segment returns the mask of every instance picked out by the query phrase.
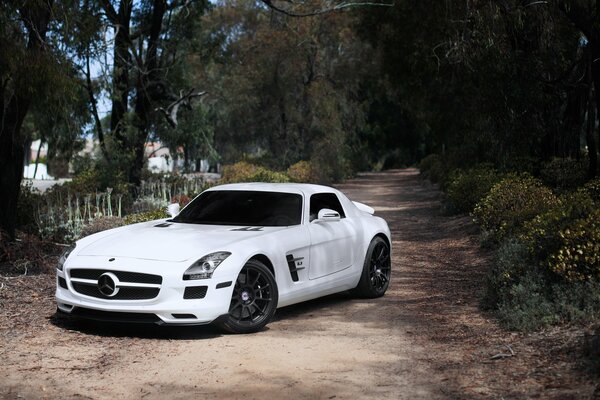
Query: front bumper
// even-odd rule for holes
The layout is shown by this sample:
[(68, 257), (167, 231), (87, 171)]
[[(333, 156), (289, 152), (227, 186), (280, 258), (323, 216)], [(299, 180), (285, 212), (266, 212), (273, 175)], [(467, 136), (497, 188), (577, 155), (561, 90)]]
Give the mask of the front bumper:
[[(199, 325), (212, 323), (228, 314), (236, 275), (229, 275), (225, 272), (216, 270), (211, 279), (193, 280), (183, 281), (183, 272), (186, 268), (186, 264), (122, 258), (108, 264), (105, 257), (77, 257), (64, 266), (64, 271), (57, 270), (56, 300), (58, 310), (62, 313), (75, 317), (114, 322), (136, 322), (153, 323), (161, 325)], [(140, 300), (121, 300), (88, 296), (76, 291), (69, 272), (74, 269), (101, 269), (107, 271), (122, 271), (160, 275), (162, 280), (158, 294), (155, 298)], [(185, 288), (200, 285), (207, 287), (204, 298), (184, 299)]]

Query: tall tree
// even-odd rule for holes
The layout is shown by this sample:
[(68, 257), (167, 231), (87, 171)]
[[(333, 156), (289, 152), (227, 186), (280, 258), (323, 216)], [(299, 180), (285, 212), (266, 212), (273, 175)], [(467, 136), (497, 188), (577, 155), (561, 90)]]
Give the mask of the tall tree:
[(277, 169), (283, 169), (300, 160), (312, 160), (324, 179), (339, 179), (350, 172), (351, 140), (363, 126), (363, 107), (359, 84), (361, 75), (369, 72), (369, 46), (358, 40), (352, 29), (357, 13), (327, 13), (315, 18), (295, 18), (248, 2), (224, 1), (206, 17), (206, 37), (220, 39), (211, 63), (201, 66), (209, 81), (210, 103), (217, 111), (215, 121), (215, 136), (218, 149), (227, 163), (248, 155)]
[(139, 185), (144, 161), (144, 148), (149, 135), (156, 129), (157, 119), (161, 116), (156, 112), (160, 105), (178, 100), (177, 93), (182, 89), (186, 91), (189, 87), (175, 87), (169, 73), (178, 63), (185, 62), (185, 54), (181, 54), (181, 47), (185, 45), (176, 34), (188, 27), (192, 27), (199, 22), (199, 17), (208, 6), (208, 1), (149, 0), (138, 2), (130, 0), (100, 0), (100, 4), (105, 14), (107, 21), (114, 29), (114, 38), (112, 64), (112, 86), (110, 90), (110, 97), (112, 102), (110, 130), (109, 135), (105, 135), (100, 124), (95, 123), (100, 136), (109, 138), (111, 148), (107, 155), (111, 162), (124, 170), (128, 181)]
[(52, 16), (53, 0), (40, 0), (3, 3), (0, 12), (0, 48), (2, 49), (0, 59), (0, 122), (0, 221), (0, 230), (4, 231), (11, 237), (15, 236), (16, 210), (23, 173), (25, 146), (30, 140), (20, 129), (34, 99), (41, 97), (48, 88), (49, 79), (57, 62), (56, 57), (46, 48), (47, 32)]
[[(598, 166), (598, 143), (596, 129), (596, 116), (600, 117), (600, 2), (587, 0), (559, 0), (558, 5), (568, 19), (584, 36), (586, 50), (584, 59), (588, 86), (588, 99), (589, 104), (587, 116), (589, 120), (586, 132), (586, 137), (590, 162), (589, 169), (589, 175), (593, 177), (599, 173)], [(593, 109), (593, 102), (597, 108), (595, 113)]]

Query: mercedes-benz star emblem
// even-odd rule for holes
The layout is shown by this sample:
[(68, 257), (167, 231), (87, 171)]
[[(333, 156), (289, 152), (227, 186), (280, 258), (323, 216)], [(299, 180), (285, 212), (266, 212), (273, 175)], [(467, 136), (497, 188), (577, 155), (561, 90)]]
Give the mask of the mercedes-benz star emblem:
[(114, 297), (119, 291), (118, 285), (119, 281), (117, 277), (113, 273), (107, 272), (99, 277), (97, 284), (99, 291), (104, 295), (108, 297)]

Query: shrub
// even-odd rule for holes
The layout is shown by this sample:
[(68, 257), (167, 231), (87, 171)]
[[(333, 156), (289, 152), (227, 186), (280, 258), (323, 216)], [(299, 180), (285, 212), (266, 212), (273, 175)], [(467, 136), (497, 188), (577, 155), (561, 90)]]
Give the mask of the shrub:
[(583, 190), (585, 190), (592, 199), (594, 201), (599, 204), (600, 204), (600, 178), (595, 178), (584, 185)]
[(287, 174), (292, 182), (307, 183), (314, 181), (312, 167), (311, 163), (307, 161), (300, 161), (288, 167)]
[(90, 223), (84, 226), (81, 233), (81, 237), (83, 237), (106, 230), (116, 228), (124, 225), (125, 223), (124, 218), (114, 217), (103, 217), (94, 220)]
[(137, 213), (142, 213), (149, 212), (167, 207), (168, 203), (167, 201), (160, 197), (156, 197), (153, 195), (147, 195), (149, 196), (138, 197), (133, 203), (130, 212)]
[(448, 178), (449, 170), (447, 164), (444, 159), (440, 155), (433, 154), (426, 157), (420, 162), (419, 167), (422, 175), (427, 179), (434, 183), (439, 183), (443, 188)]
[(562, 191), (573, 189), (582, 185), (586, 180), (587, 172), (586, 168), (587, 164), (585, 160), (576, 160), (570, 159), (556, 158), (551, 161), (544, 163), (541, 168), (540, 175), (543, 182), (553, 188)]
[(525, 331), (532, 331), (550, 325), (558, 323), (571, 323), (593, 321), (600, 317), (600, 282), (585, 282), (549, 284), (544, 275), (538, 272), (532, 271), (523, 276), (519, 283), (512, 286), (504, 294), (499, 304), (498, 313), (502, 323), (509, 329)]
[(520, 239), (527, 244), (530, 252), (544, 267), (548, 265), (547, 260), (550, 255), (556, 253), (561, 246), (561, 241), (559, 233), (570, 226), (575, 221), (586, 217), (595, 210), (596, 206), (591, 198), (584, 189), (561, 196), (558, 203), (548, 211), (535, 217), (524, 224), (524, 232), (520, 235)]
[(554, 306), (552, 302), (545, 293), (545, 282), (538, 274), (532, 273), (523, 277), (520, 282), (510, 287), (506, 294), (499, 303), (498, 314), (502, 323), (507, 329), (523, 331), (532, 331), (548, 325), (558, 323), (559, 319), (555, 312)]
[(246, 182), (289, 182), (289, 178), (284, 173), (273, 171), (261, 166), (254, 165), (244, 161), (242, 161), (231, 165), (227, 165), (223, 167), (222, 181), (225, 183)]
[(127, 225), (144, 222), (160, 219), (168, 218), (169, 216), (166, 209), (158, 209), (141, 213), (133, 214), (129, 215), (124, 218), (124, 225)]
[(437, 164), (441, 163), (442, 161), (442, 157), (437, 154), (430, 154), (422, 159), (419, 164), (419, 169), (422, 174), (426, 174), (429, 171)]
[(486, 196), (495, 183), (501, 179), (501, 175), (495, 170), (486, 166), (480, 167), (464, 171), (462, 170), (456, 170), (451, 173), (447, 186), (446, 192), (447, 198), (447, 207), (450, 212), (457, 213), (471, 212), (479, 201)]
[(32, 187), (32, 182), (26, 182), (21, 187), (17, 207), (17, 212), (16, 219), (17, 227), (21, 230), (30, 233), (37, 232), (37, 229), (35, 216), (38, 212), (38, 211), (45, 203), (43, 195), (36, 189)]
[(518, 233), (522, 228), (524, 223), (549, 210), (558, 203), (558, 199), (549, 188), (542, 185), (540, 181), (527, 174), (509, 176), (494, 185), (486, 197), (478, 203), (474, 210), (475, 221), (480, 224), (482, 228), (490, 232), (491, 238), (497, 242), (505, 237)]
[(483, 308), (488, 309), (496, 309), (505, 297), (507, 293), (513, 285), (518, 284), (524, 275), (531, 270), (534, 263), (531, 259), (528, 249), (522, 242), (512, 239), (504, 242), (495, 252), (493, 265), (486, 277), (486, 289), (482, 301)]
[(573, 225), (559, 232), (560, 243), (560, 247), (556, 253), (550, 255), (548, 259), (548, 265), (551, 270), (568, 281), (588, 281), (593, 280), (600, 281), (600, 209), (591, 213), (587, 218), (578, 220)]

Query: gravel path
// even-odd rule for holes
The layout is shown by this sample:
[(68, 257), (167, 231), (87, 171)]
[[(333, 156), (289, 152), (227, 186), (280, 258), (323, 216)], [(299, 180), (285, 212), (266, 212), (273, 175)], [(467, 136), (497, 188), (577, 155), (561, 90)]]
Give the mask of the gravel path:
[[(371, 205), (390, 223), (393, 239), (393, 272), (392, 283), (385, 297), (373, 300), (357, 300), (344, 293), (278, 310), (276, 318), (265, 331), (252, 335), (223, 335), (209, 327), (191, 328), (108, 328), (86, 323), (63, 322), (54, 319), (53, 276), (0, 277), (0, 398), (142, 398), (146, 399), (229, 398), (351, 399), (360, 398), (393, 399), (502, 398), (591, 398), (596, 383), (578, 371), (580, 355), (575, 350), (581, 338), (578, 332), (570, 334), (568, 328), (531, 335), (510, 333), (500, 329), (494, 319), (479, 312), (477, 303), (483, 284), (483, 272), (489, 260), (476, 243), (477, 232), (467, 217), (447, 217), (440, 213), (440, 194), (435, 188), (419, 179), (415, 169), (364, 174), (338, 187), (351, 198)], [(491, 360), (495, 354), (508, 352), (506, 345), (510, 345), (516, 356)]]

